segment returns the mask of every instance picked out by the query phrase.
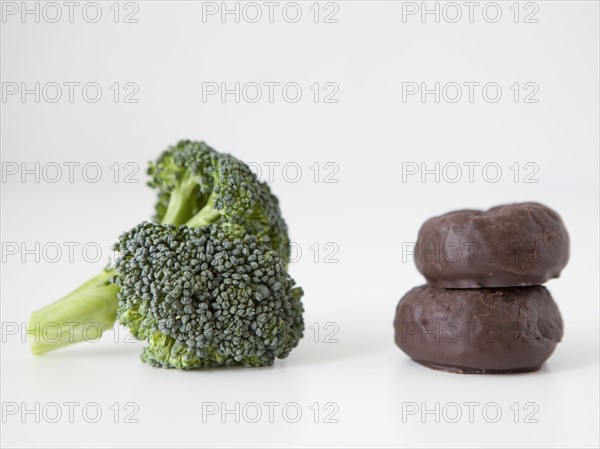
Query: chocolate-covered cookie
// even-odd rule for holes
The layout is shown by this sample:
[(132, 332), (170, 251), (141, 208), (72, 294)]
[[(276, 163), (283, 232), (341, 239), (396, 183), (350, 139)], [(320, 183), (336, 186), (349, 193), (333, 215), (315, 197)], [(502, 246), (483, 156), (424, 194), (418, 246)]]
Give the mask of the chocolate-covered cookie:
[(436, 287), (457, 288), (501, 287), (539, 285), (552, 278), (557, 278), (569, 259), (569, 238), (565, 227), (559, 215), (551, 209), (538, 203), (520, 203), (495, 207), (486, 211), (472, 210), (463, 210), (452, 212), (427, 220), (420, 229), (414, 255), (418, 270), (425, 276), (428, 285)]
[(535, 371), (550, 357), (563, 334), (563, 322), (559, 311), (549, 292), (542, 286), (489, 289), (439, 289), (421, 285), (409, 291), (399, 302), (394, 323), (396, 344), (415, 361), (432, 368), (461, 373), (511, 373)]

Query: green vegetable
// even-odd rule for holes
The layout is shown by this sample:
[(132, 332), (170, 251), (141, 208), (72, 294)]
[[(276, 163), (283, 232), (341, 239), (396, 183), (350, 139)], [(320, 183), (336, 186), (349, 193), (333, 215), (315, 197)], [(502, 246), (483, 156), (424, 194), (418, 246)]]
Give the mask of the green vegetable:
[(173, 368), (194, 368), (223, 365), (267, 366), (272, 364), (274, 359), (286, 357), (302, 336), (304, 326), (302, 318), (301, 289), (295, 287), (285, 268), (285, 263), (277, 253), (253, 236), (240, 234), (239, 229), (213, 225), (194, 229), (183, 226), (163, 225), (146, 222), (123, 234), (115, 246), (121, 255), (116, 264), (117, 275), (113, 281), (120, 287), (119, 296), (118, 320), (137, 338), (149, 342), (141, 358), (149, 364)]
[(284, 358), (297, 343), (303, 332), (301, 289), (295, 288), (286, 271), (290, 253), (290, 244), (286, 225), (281, 215), (278, 201), (265, 183), (259, 181), (247, 165), (230, 155), (217, 152), (202, 142), (182, 141), (168, 149), (149, 165), (150, 185), (158, 191), (155, 218), (157, 223), (143, 223), (121, 236), (115, 248), (121, 253), (114, 268), (107, 269), (58, 301), (32, 313), (28, 329), (34, 354), (41, 354), (79, 341), (99, 337), (103, 331), (111, 328), (117, 318), (137, 339), (149, 341), (141, 359), (153, 365), (177, 368), (191, 368), (236, 364), (251, 366), (271, 365), (275, 357)]
[(278, 200), (271, 192), (267, 184), (259, 181), (248, 166), (231, 155), (218, 153), (202, 142), (181, 141), (175, 146), (168, 148), (155, 162), (150, 164), (148, 172), (152, 179), (148, 185), (158, 190), (155, 219), (163, 224), (186, 225), (193, 227), (205, 226), (211, 224), (234, 224), (240, 226), (249, 233), (256, 235), (261, 241), (270, 245), (288, 262), (290, 255), (290, 245), (286, 224), (281, 215)]
[(32, 313), (29, 323), (28, 332), (31, 336), (32, 344), (31, 349), (34, 354), (41, 354), (77, 342), (93, 340), (100, 337), (103, 331), (112, 328), (116, 319), (117, 303), (116, 299), (118, 290), (117, 286), (109, 283), (109, 279), (115, 274), (115, 270), (104, 270), (58, 301)]

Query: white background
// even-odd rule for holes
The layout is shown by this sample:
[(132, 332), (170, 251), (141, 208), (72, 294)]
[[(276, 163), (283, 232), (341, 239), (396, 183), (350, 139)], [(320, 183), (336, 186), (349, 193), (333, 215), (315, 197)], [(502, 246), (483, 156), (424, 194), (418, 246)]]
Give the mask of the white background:
[[(109, 3), (102, 3), (102, 20), (89, 24), (81, 15), (82, 2), (70, 24), (66, 5), (59, 23), (5, 14), (1, 25), (1, 77), (3, 83), (98, 83), (104, 91), (98, 103), (86, 103), (78, 89), (72, 104), (65, 96), (56, 103), (17, 94), (1, 99), (1, 162), (63, 165), (63, 178), (55, 183), (12, 175), (2, 182), (2, 241), (28, 245), (97, 242), (106, 252), (97, 263), (87, 263), (78, 250), (72, 263), (65, 252), (57, 262), (3, 252), (1, 302), (3, 328), (1, 382), (3, 404), (16, 403), (20, 412), (3, 416), (1, 442), (4, 447), (527, 447), (598, 447), (598, 150), (599, 8), (597, 2), (537, 2), (536, 23), (524, 23), (524, 4), (517, 24), (510, 2), (501, 2), (502, 17), (496, 24), (486, 21), (479, 6), (470, 24), (466, 5), (459, 23), (402, 15), (402, 2), (338, 2), (337, 23), (314, 23), (311, 3), (302, 3), (302, 20), (289, 24), (278, 9), (271, 24), (265, 6), (259, 23), (209, 16), (204, 24), (201, 2), (138, 2), (137, 23), (123, 23), (124, 4), (117, 24)], [(154, 193), (145, 186), (145, 162), (181, 138), (203, 139), (217, 149), (261, 165), (278, 162), (272, 185), (302, 256), (289, 270), (305, 291), (307, 334), (291, 356), (269, 368), (183, 372), (152, 368), (138, 361), (141, 344), (124, 342), (124, 331), (107, 333), (103, 340), (34, 358), (14, 328), (38, 308), (63, 295), (105, 266), (115, 236), (152, 214)], [(421, 222), (430, 217), (457, 208), (487, 208), (504, 202), (541, 201), (561, 213), (572, 238), (571, 259), (561, 278), (547, 284), (563, 313), (565, 338), (540, 373), (508, 376), (455, 375), (429, 370), (410, 361), (394, 344), (392, 323), (397, 300), (409, 289), (424, 282), (409, 257), (403, 262), (402, 243), (414, 241)], [(256, 103), (213, 96), (202, 102), (202, 82), (229, 83), (297, 82), (304, 89), (300, 101), (290, 104), (277, 93), (272, 104), (265, 97)], [(465, 96), (456, 103), (415, 95), (402, 102), (402, 82), (428, 83), (496, 82), (502, 87), (502, 99), (488, 103), (477, 89), (472, 104)], [(457, 183), (413, 176), (402, 182), (405, 162), (436, 164), (479, 162), (472, 184), (465, 173)], [(259, 423), (237, 422), (235, 415), (202, 416), (203, 402), (229, 408), (250, 403), (279, 402), (271, 424), (266, 405)], [(416, 402), (420, 410), (450, 403), (479, 402), (471, 423), (465, 406), (457, 424), (431, 415), (403, 416), (403, 403)], [(60, 404), (64, 416), (56, 424), (21, 411), (54, 402)], [(111, 84), (137, 83), (136, 103), (114, 102)], [(311, 84), (337, 83), (336, 103), (314, 102)], [(536, 83), (538, 103), (515, 102), (511, 84)], [(114, 182), (111, 165), (138, 164), (137, 183)], [(94, 161), (104, 170), (99, 183), (86, 182), (80, 167)], [(81, 415), (82, 406), (95, 401), (104, 413), (98, 423), (89, 423)], [(503, 169), (499, 182), (485, 181), (480, 168), (491, 161)], [(484, 405), (493, 401), (503, 410), (501, 420), (491, 424), (481, 412)], [(303, 174), (296, 183), (285, 179), (281, 167), (289, 162), (299, 164)], [(281, 408), (295, 402), (303, 413), (297, 424), (284, 419)], [(523, 163), (537, 163), (536, 183), (523, 183)], [(334, 343), (324, 343), (324, 324), (332, 322), (339, 328)], [(324, 263), (327, 242), (338, 244), (337, 263)], [(126, 402), (137, 403), (136, 423), (124, 423)], [(327, 162), (337, 164), (336, 183), (324, 183)], [(66, 162), (80, 162), (73, 184), (67, 180)], [(528, 402), (537, 404), (536, 423), (525, 423)], [(64, 402), (79, 402), (71, 424)], [(516, 163), (522, 168), (517, 183), (509, 167)], [(321, 249), (316, 263), (311, 247), (316, 241)], [(112, 406), (116, 401), (121, 412), (115, 424)], [(516, 401), (521, 412), (517, 420), (511, 407)], [(321, 166), (319, 182), (310, 166)], [(337, 423), (323, 422), (330, 411)], [(314, 423), (314, 402), (321, 412)]]

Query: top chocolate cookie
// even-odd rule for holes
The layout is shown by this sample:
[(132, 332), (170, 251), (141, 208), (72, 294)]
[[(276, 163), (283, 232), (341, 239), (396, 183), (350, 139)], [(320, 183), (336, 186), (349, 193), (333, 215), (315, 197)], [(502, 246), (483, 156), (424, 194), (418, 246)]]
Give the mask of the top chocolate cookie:
[(420, 229), (414, 255), (417, 268), (425, 277), (429, 286), (444, 288), (504, 287), (537, 285), (559, 276), (569, 257), (569, 237), (560, 216), (553, 210), (541, 204), (530, 202), (497, 206), (486, 211), (472, 210), (455, 211), (427, 220)]

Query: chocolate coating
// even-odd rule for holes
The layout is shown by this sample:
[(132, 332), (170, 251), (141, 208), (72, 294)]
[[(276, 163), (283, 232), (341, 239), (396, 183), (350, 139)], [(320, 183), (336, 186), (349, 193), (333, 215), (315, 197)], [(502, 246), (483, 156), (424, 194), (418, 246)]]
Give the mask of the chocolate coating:
[(409, 291), (399, 302), (394, 323), (396, 344), (415, 361), (432, 368), (461, 373), (511, 373), (535, 371), (550, 357), (563, 334), (563, 322), (559, 311), (549, 292), (541, 286), (494, 289), (439, 289), (421, 285)]
[(504, 287), (538, 285), (559, 276), (569, 257), (569, 238), (565, 227), (559, 215), (551, 209), (538, 203), (531, 202), (498, 206), (485, 211), (473, 210), (463, 210), (452, 212), (427, 220), (420, 229), (414, 255), (418, 270), (425, 276), (428, 285), (436, 287), (455, 288)]

